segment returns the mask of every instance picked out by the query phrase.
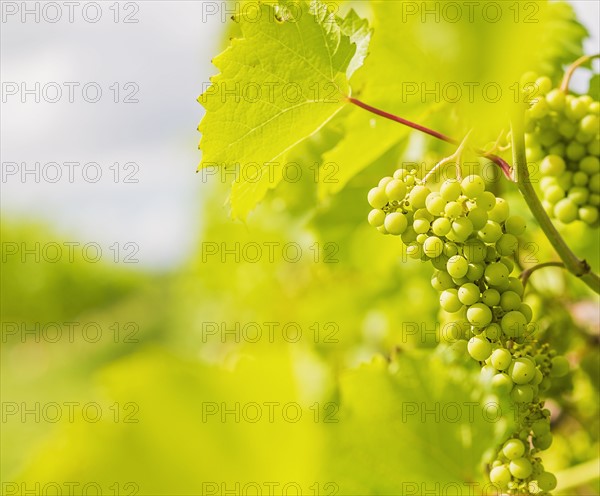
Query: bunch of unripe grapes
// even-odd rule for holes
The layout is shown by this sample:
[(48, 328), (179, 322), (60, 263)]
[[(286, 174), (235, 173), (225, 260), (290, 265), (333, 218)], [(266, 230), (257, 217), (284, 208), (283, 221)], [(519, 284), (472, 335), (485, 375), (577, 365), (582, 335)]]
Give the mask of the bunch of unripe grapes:
[(516, 432), (499, 450), (490, 472), (490, 481), (509, 494), (526, 494), (533, 480), (542, 491), (552, 490), (556, 484), (554, 476), (544, 470), (537, 453), (549, 447), (551, 442), (549, 411), (544, 409), (540, 395), (550, 387), (550, 376), (559, 376), (568, 373), (568, 363), (544, 345), (539, 346), (535, 339), (535, 325), (532, 321), (532, 308), (523, 301), (524, 288), (520, 278), (511, 276), (515, 266), (514, 257), (518, 249), (518, 237), (526, 231), (526, 222), (521, 216), (510, 215), (508, 202), (486, 190), (486, 184), (481, 176), (473, 174), (461, 179), (447, 179), (434, 191), (418, 177), (415, 170), (400, 168), (369, 191), (368, 200), (372, 208), (368, 216), (369, 223), (383, 234), (400, 236), (409, 257), (431, 262), (435, 270), (430, 284), (440, 292), (440, 308), (453, 315), (453, 323), (446, 337), (480, 363), (482, 376), (500, 394), (509, 396), (519, 414)]
[(543, 205), (549, 216), (557, 219), (563, 223), (568, 224), (578, 219), (592, 226), (599, 226), (600, 190), (600, 122), (599, 118), (600, 103), (588, 95), (577, 96), (566, 93), (561, 88), (552, 88), (552, 81), (546, 77), (534, 78), (526, 75), (526, 79), (535, 80), (536, 95), (532, 99), (533, 103), (526, 113), (526, 144), (528, 161), (538, 164), (541, 176), (540, 185), (543, 196)]

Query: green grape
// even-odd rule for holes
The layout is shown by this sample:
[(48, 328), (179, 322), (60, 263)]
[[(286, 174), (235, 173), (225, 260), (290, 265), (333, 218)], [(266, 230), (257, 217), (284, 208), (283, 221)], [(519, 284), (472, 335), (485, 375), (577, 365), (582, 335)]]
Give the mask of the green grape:
[(440, 217), (435, 219), (431, 225), (432, 232), (438, 236), (445, 236), (451, 231), (452, 227), (450, 220), (444, 217)]
[(598, 116), (594, 115), (587, 115), (582, 118), (579, 124), (580, 130), (585, 134), (593, 136), (598, 133), (599, 129), (599, 122)]
[(488, 216), (490, 221), (494, 221), (500, 224), (504, 222), (508, 218), (509, 214), (509, 205), (504, 199), (500, 198), (496, 198), (496, 203), (494, 207), (489, 211)]
[(433, 236), (427, 238), (423, 244), (423, 249), (426, 256), (430, 258), (434, 258), (441, 255), (444, 247), (444, 243), (440, 238)]
[(378, 187), (382, 188), (384, 191), (387, 185), (387, 184), (393, 180), (393, 177), (388, 176), (384, 176), (386, 177), (381, 178), (378, 184)]
[(452, 279), (456, 286), (462, 286), (462, 285), (467, 283), (470, 282), (468, 278), (465, 275), (464, 277), (458, 278), (452, 278)]
[[(524, 315), (527, 322), (530, 323), (533, 317), (533, 312), (531, 308), (528, 304), (524, 303), (521, 303), (517, 309), (514, 310), (517, 310)], [(512, 293), (517, 294), (511, 291), (509, 291)]]
[(455, 219), (452, 223), (452, 232), (457, 241), (463, 242), (466, 241), (473, 231), (473, 226), (470, 220), (466, 217), (462, 217)]
[(508, 268), (503, 264), (499, 262), (495, 262), (488, 265), (485, 270), (485, 279), (488, 284), (492, 286), (501, 286), (502, 282), (508, 281), (509, 273)]
[(512, 361), (512, 355), (508, 350), (503, 348), (499, 348), (494, 351), (491, 356), (491, 362), (494, 367), (498, 370), (503, 371), (509, 368)]
[(477, 327), (484, 327), (491, 323), (493, 316), (492, 312), (488, 306), (482, 303), (475, 303), (467, 309), (467, 318), (471, 324)]
[(493, 468), (490, 472), (490, 481), (501, 489), (507, 489), (508, 485), (512, 478), (511, 471), (505, 465), (501, 465)]
[(544, 491), (550, 491), (556, 488), (557, 484), (557, 478), (551, 473), (547, 472), (543, 472), (537, 476), (536, 480), (539, 488)]
[(569, 189), (572, 185), (573, 172), (571, 171), (567, 171), (559, 177), (557, 179), (557, 183), (559, 187), (560, 187), (565, 191)]
[(509, 369), (509, 373), (514, 383), (520, 385), (526, 384), (532, 381), (535, 375), (536, 367), (535, 369), (535, 364), (531, 359), (523, 357), (513, 360)]
[(465, 305), (472, 305), (479, 301), (480, 297), (480, 292), (479, 287), (472, 283), (466, 283), (461, 286), (458, 290), (458, 296), (460, 301)]
[(535, 85), (537, 88), (540, 94), (545, 95), (549, 93), (552, 88), (552, 82), (550, 78), (546, 76), (538, 77), (535, 81)]
[(438, 291), (442, 291), (453, 287), (454, 285), (452, 279), (447, 272), (437, 270), (432, 277), (431, 282), (432, 287)]
[(405, 215), (398, 212), (388, 214), (385, 218), (384, 224), (386, 231), (393, 235), (399, 235), (403, 234), (406, 230), (408, 226), (408, 222)]
[(420, 219), (424, 219), (428, 221), (428, 222), (432, 222), (434, 220), (434, 216), (430, 213), (428, 212), (426, 208), (421, 208), (414, 211), (414, 218), (415, 220)]
[(426, 208), (430, 214), (438, 216), (443, 212), (446, 205), (446, 200), (441, 197), (439, 193), (432, 193), (427, 196), (426, 202)]
[(368, 194), (368, 203), (375, 209), (380, 209), (384, 207), (388, 202), (387, 196), (382, 188), (376, 187), (370, 190)]
[(409, 200), (414, 210), (415, 209), (424, 208), (426, 205), (426, 200), (428, 196), (431, 192), (428, 187), (417, 185), (414, 186), (409, 195)]
[(448, 179), (443, 182), (440, 188), (440, 194), (442, 198), (448, 202), (456, 201), (460, 197), (461, 193), (461, 184), (457, 181), (452, 179)]
[(458, 254), (458, 247), (455, 243), (451, 242), (447, 242), (444, 246), (444, 253), (447, 257), (451, 257)]
[(473, 336), (468, 342), (468, 347), (467, 347), (469, 355), (474, 359), (478, 361), (484, 361), (490, 356), (492, 349), (492, 345), (486, 339), (479, 336)]
[(493, 388), (500, 393), (504, 393), (509, 394), (514, 386), (514, 384), (508, 375), (504, 373), (496, 373), (492, 379), (491, 383)]
[(500, 305), (504, 311), (519, 310), (522, 303), (521, 297), (516, 293), (509, 290), (504, 292), (501, 296), (500, 301)]
[(572, 201), (575, 205), (579, 206), (584, 205), (587, 201), (589, 197), (589, 193), (588, 189), (580, 186), (576, 186), (571, 188), (568, 192), (568, 199)]
[(542, 161), (540, 165), (540, 169), (541, 173), (547, 176), (558, 176), (564, 173), (566, 169), (566, 164), (562, 157), (555, 155), (547, 155)]
[(430, 224), (428, 220), (424, 219), (416, 219), (413, 223), (413, 228), (416, 234), (424, 234), (428, 232), (430, 228)]
[(522, 282), (521, 279), (514, 277), (509, 277), (509, 284), (507, 290), (513, 291), (517, 294), (522, 298), (524, 293), (524, 287)]
[(514, 402), (519, 403), (530, 403), (533, 401), (534, 395), (533, 389), (530, 385), (526, 384), (524, 385), (515, 385), (511, 392), (511, 398)]
[(502, 235), (502, 229), (499, 223), (492, 220), (488, 220), (483, 228), (478, 231), (478, 236), (483, 242), (488, 243), (494, 243), (499, 240)]
[(448, 260), (447, 267), (447, 272), (454, 278), (460, 278), (464, 277), (467, 273), (468, 268), (468, 264), (467, 260), (463, 257), (459, 255), (454, 255)]
[(463, 192), (468, 198), (475, 199), (479, 196), (484, 192), (486, 188), (484, 179), (480, 176), (476, 175), (470, 175), (461, 180), (461, 188)]
[(531, 463), (528, 459), (522, 457), (510, 461), (509, 468), (510, 472), (515, 478), (520, 479), (527, 479), (531, 475), (533, 471), (533, 467)]
[(535, 437), (536, 436), (543, 436), (550, 433), (550, 425), (548, 421), (544, 420), (540, 420), (535, 422), (532, 426), (532, 431)]
[(506, 233), (506, 234), (501, 235), (500, 239), (496, 243), (496, 248), (499, 254), (505, 256), (512, 255), (517, 251), (518, 247), (518, 241), (515, 235)]
[(484, 274), (484, 265), (481, 263), (469, 263), (466, 276), (469, 281), (476, 281), (482, 278)]
[(540, 119), (548, 114), (550, 110), (545, 98), (541, 97), (538, 97), (533, 105), (529, 108), (528, 113), (530, 117), (536, 119)]
[(533, 378), (532, 383), (534, 385), (540, 385), (544, 378), (543, 375), (539, 369), (537, 367), (536, 369), (534, 379)]
[(587, 185), (589, 181), (589, 177), (585, 172), (581, 171), (576, 171), (578, 172), (574, 172), (572, 178), (572, 182), (574, 186), (579, 186), (579, 187)]
[(594, 174), (600, 172), (600, 160), (594, 156), (588, 155), (582, 159), (579, 163), (579, 169), (589, 175), (593, 175)]
[(566, 96), (564, 92), (557, 88), (550, 91), (546, 96), (546, 100), (550, 109), (556, 111), (561, 111), (565, 106), (566, 100)]
[(565, 113), (567, 117), (573, 121), (579, 121), (584, 117), (587, 112), (587, 106), (584, 101), (578, 98), (573, 98), (569, 99), (567, 96), (567, 104), (565, 108)]
[(496, 341), (500, 338), (501, 334), (501, 328), (498, 324), (494, 323), (489, 325), (489, 326), (485, 328), (484, 333), (487, 338), (491, 340)]
[(518, 439), (510, 439), (503, 444), (502, 452), (507, 459), (512, 460), (518, 459), (524, 456), (525, 451), (525, 447), (522, 441)]
[(566, 224), (570, 223), (577, 219), (578, 211), (577, 205), (568, 198), (564, 198), (558, 201), (554, 207), (554, 216), (560, 221)]
[(456, 312), (462, 308), (463, 306), (458, 297), (458, 293), (455, 288), (451, 288), (442, 292), (440, 296), (440, 304), (443, 310), (447, 312), (452, 313)]
[(552, 185), (544, 190), (544, 199), (551, 203), (553, 205), (565, 197), (565, 191), (558, 185)]
[(480, 208), (487, 212), (491, 211), (495, 207), (496, 203), (496, 198), (493, 193), (489, 192), (490, 191), (486, 191), (480, 195), (476, 200), (476, 205)]
[[(449, 257), (448, 257), (443, 254), (438, 257), (431, 259), (431, 262), (435, 269), (442, 271), (446, 273), (446, 265), (448, 261)], [(449, 275), (447, 276), (451, 279)]]
[(599, 213), (597, 208), (592, 206), (587, 205), (579, 208), (578, 213), (580, 219), (590, 225), (595, 224), (599, 217)]
[(569, 371), (570, 367), (568, 360), (562, 356), (557, 356), (551, 359), (551, 366), (550, 375), (553, 377), (561, 377), (567, 375)]
[(521, 313), (517, 311), (510, 311), (503, 316), (501, 320), (501, 327), (504, 333), (509, 337), (515, 338), (522, 337), (525, 333), (525, 329), (527, 324), (526, 317)]
[(416, 241), (417, 235), (417, 234), (412, 226), (408, 226), (406, 230), (402, 233), (401, 238), (402, 242), (406, 245), (408, 245)]
[(405, 183), (397, 179), (393, 179), (389, 181), (385, 187), (385, 192), (390, 202), (391, 201), (397, 201), (399, 202), (404, 200), (407, 192), (407, 188)]
[(548, 432), (549, 433), (539, 436), (533, 437), (532, 442), (535, 447), (540, 450), (546, 450), (552, 445), (553, 439), (552, 433)]
[(582, 159), (586, 154), (586, 147), (582, 144), (573, 140), (566, 148), (566, 155), (568, 159), (575, 161)]
[(491, 307), (499, 305), (501, 300), (501, 295), (497, 290), (492, 288), (487, 288), (482, 294), (482, 302)]
[[(485, 364), (487, 365), (483, 365), (480, 371), (480, 376), (482, 381), (486, 382), (491, 384), (491, 382), (496, 374), (496, 372), (494, 368), (490, 365)], [(480, 338), (478, 339), (482, 339), (484, 338)]]
[(406, 247), (406, 252), (408, 256), (414, 259), (418, 259), (422, 257), (424, 255), (421, 244), (416, 243), (414, 243)]
[(591, 192), (597, 193), (600, 192), (600, 173), (594, 173), (590, 178), (588, 186)]
[(504, 227), (506, 233), (511, 234), (515, 236), (520, 236), (525, 232), (526, 228), (526, 221), (521, 216), (515, 215), (511, 215), (506, 219)]
[(384, 212), (382, 210), (378, 209), (374, 209), (369, 212), (368, 219), (369, 224), (374, 227), (378, 227), (383, 225), (386, 216)]
[(403, 180), (409, 173), (408, 169), (400, 168), (393, 173), (393, 178), (399, 180)]
[(478, 207), (472, 207), (468, 214), (468, 218), (472, 225), (474, 230), (478, 230), (482, 228), (486, 223), (488, 219), (487, 211), (482, 208)]
[(484, 243), (478, 240), (474, 239), (466, 242), (463, 247), (463, 254), (468, 261), (475, 263), (483, 262), (487, 253), (487, 249)]
[(445, 209), (445, 215), (450, 218), (457, 218), (462, 216), (464, 212), (463, 207), (460, 203), (455, 201), (451, 201), (446, 204)]

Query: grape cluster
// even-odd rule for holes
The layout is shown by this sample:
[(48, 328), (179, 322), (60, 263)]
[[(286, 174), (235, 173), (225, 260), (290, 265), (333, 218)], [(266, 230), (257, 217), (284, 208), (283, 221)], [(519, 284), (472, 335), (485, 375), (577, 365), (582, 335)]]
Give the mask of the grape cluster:
[(512, 277), (519, 236), (526, 230), (526, 221), (519, 216), (510, 215), (508, 202), (486, 190), (485, 180), (475, 173), (460, 180), (447, 178), (435, 192), (418, 178), (415, 170), (400, 168), (392, 176), (384, 177), (367, 195), (372, 209), (368, 216), (369, 223), (382, 233), (401, 237), (407, 255), (412, 258), (431, 262), (435, 270), (431, 280), (432, 287), (440, 292), (440, 305), (443, 310), (454, 315), (453, 322), (447, 337), (457, 349), (461, 347), (482, 366), (481, 374), (500, 394), (509, 395), (519, 414), (517, 431), (500, 449), (490, 471), (491, 482), (510, 494), (524, 494), (533, 480), (542, 491), (552, 490), (556, 483), (553, 475), (545, 472), (537, 453), (549, 447), (552, 441), (548, 410), (544, 409), (539, 395), (549, 388), (551, 375), (564, 375), (568, 370), (567, 361), (533, 339), (535, 325), (532, 321), (532, 308), (523, 301), (524, 287), (519, 278)]
[(538, 91), (531, 106), (526, 113), (526, 141), (528, 162), (538, 163), (541, 176), (540, 185), (543, 196), (543, 204), (548, 214), (566, 224), (579, 219), (592, 226), (599, 226), (600, 190), (600, 122), (599, 118), (600, 103), (588, 95), (578, 96), (567, 94), (559, 88), (553, 88), (549, 78), (543, 77), (535, 79), (535, 86)]

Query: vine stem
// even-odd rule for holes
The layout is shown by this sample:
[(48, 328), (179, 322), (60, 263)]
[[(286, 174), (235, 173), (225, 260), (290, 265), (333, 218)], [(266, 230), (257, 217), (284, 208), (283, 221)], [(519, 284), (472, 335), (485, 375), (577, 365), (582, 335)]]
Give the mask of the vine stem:
[(564, 262), (556, 262), (550, 261), (552, 262), (547, 262), (536, 265), (530, 268), (525, 270), (518, 276), (522, 279), (522, 283), (524, 287), (525, 287), (532, 273), (540, 269), (547, 267), (558, 267), (565, 268)]
[(529, 173), (525, 150), (523, 123), (523, 117), (520, 112), (511, 122), (513, 161), (515, 172), (515, 181), (530, 210), (536, 219), (542, 230), (560, 257), (566, 269), (579, 278), (591, 289), (600, 294), (600, 279), (597, 274), (593, 273), (590, 266), (585, 260), (581, 260), (573, 253), (548, 216), (541, 203), (531, 183)]
[(569, 66), (565, 73), (560, 86), (560, 90), (565, 93), (567, 93), (571, 77), (576, 69), (582, 65), (596, 58), (600, 58), (600, 54), (595, 54), (593, 55), (583, 56), (578, 59)]
[[(459, 145), (460, 141), (454, 138), (445, 135), (441, 133), (393, 114), (387, 112), (367, 104), (353, 97), (347, 96), (346, 100), (350, 103), (381, 117), (394, 121), (421, 132), (429, 135), (438, 139), (452, 144)], [(511, 172), (511, 166), (505, 160), (498, 156), (480, 149), (474, 148), (475, 153), (489, 159), (500, 167), (507, 178), (512, 181)]]

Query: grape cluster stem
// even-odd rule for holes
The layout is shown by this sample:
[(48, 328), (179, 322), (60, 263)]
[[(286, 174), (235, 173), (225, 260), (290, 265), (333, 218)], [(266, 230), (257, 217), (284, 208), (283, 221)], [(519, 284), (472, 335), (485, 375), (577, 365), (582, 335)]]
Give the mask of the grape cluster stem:
[(578, 59), (569, 66), (565, 73), (560, 86), (560, 90), (567, 94), (568, 91), (570, 80), (575, 70), (582, 65), (596, 58), (600, 58), (600, 54), (596, 54), (589, 56), (583, 56)]

